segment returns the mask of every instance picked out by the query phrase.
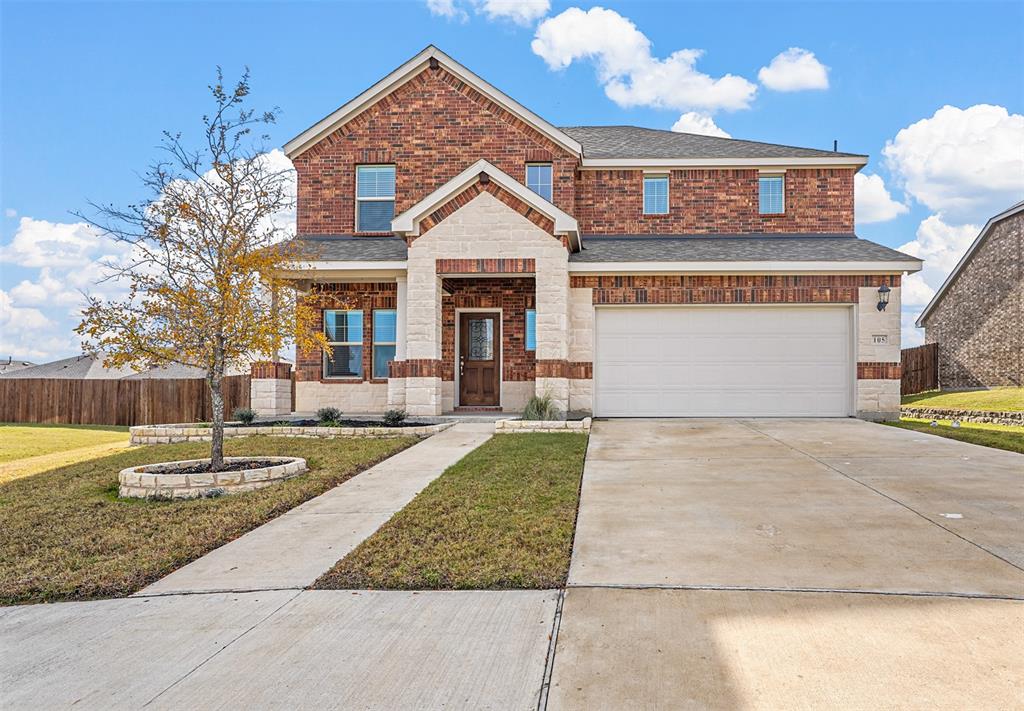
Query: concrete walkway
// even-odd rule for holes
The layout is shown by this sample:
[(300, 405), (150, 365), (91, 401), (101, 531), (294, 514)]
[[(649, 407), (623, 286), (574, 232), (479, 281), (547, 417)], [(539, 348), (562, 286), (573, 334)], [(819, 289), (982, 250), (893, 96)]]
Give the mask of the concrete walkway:
[(136, 594), (142, 596), (186, 593), (296, 589), (307, 587), (376, 530), (445, 470), (492, 436), (493, 424), (463, 422), (389, 458), (342, 484), (170, 574)]
[(633, 420), (595, 422), (588, 450), (571, 570), (558, 630), (548, 709), (1023, 708), (1024, 700), (1024, 456), (855, 420)]

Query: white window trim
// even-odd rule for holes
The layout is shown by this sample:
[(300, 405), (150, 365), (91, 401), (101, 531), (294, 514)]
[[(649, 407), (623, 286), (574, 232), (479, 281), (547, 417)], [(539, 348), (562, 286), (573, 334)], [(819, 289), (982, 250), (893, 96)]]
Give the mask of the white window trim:
[(547, 197), (534, 190), (534, 192), (547, 201), (552, 202), (554, 195), (554, 176), (553, 163), (549, 161), (530, 161), (526, 163), (527, 185), (528, 189), (533, 190), (529, 185), (528, 175), (530, 167), (548, 167), (550, 170), (550, 180), (549, 187), (551, 194)]
[[(785, 172), (769, 172), (761, 171), (758, 176), (759, 198), (759, 215), (786, 215), (786, 181)], [(760, 208), (761, 202), (761, 178), (779, 178), (782, 182), (782, 188), (781, 192), (782, 200), (782, 209), (777, 212), (762, 212)]]
[[(669, 173), (644, 173), (642, 179), (643, 183), (642, 206), (642, 214), (645, 216), (661, 216), (670, 214), (671, 181)], [(663, 212), (646, 212), (646, 187), (648, 179), (664, 179), (666, 183), (666, 210)]]
[[(394, 193), (389, 197), (360, 197), (358, 194), (358, 174), (360, 168), (371, 168), (390, 167), (395, 169), (395, 180), (396, 178), (395, 192), (397, 192), (397, 169), (394, 163), (379, 163), (375, 164), (357, 164), (355, 167), (355, 179), (354, 183), (355, 201), (355, 206), (353, 230), (356, 234), (361, 233), (374, 234), (378, 231), (365, 231), (359, 229), (359, 207), (361, 202), (389, 202), (396, 203), (396, 196)], [(387, 230), (383, 230), (379, 232), (387, 232)]]
[(392, 342), (378, 341), (377, 339), (375, 314), (379, 311), (384, 312), (393, 312), (395, 315), (395, 331), (397, 339), (397, 327), (398, 309), (387, 308), (385, 309), (371, 309), (371, 326), (372, 330), (371, 339), (371, 379), (386, 379), (390, 376), (387, 374), (381, 377), (376, 375), (373, 370), (376, 362), (376, 350), (378, 346), (396, 346), (395, 357), (397, 360), (397, 340)]
[[(323, 354), (322, 375), (322, 379), (341, 380), (356, 380), (360, 381), (364, 380), (364, 373), (365, 355), (361, 350), (360, 366), (358, 375), (336, 375), (332, 376), (327, 374), (329, 361), (326, 349)], [(363, 322), (364, 316), (362, 309), (326, 309), (323, 313), (323, 327), (325, 335), (327, 335), (326, 320), (327, 313), (345, 313), (360, 312), (361, 326), (366, 327)], [(357, 345), (363, 348), (363, 340), (358, 341), (328, 341), (327, 345), (329, 349), (334, 346), (352, 346)]]

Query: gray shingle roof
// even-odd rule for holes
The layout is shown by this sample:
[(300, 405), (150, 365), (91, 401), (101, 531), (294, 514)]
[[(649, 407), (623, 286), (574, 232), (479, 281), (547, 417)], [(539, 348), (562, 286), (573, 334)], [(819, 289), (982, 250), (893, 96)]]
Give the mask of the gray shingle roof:
[(323, 261), (404, 261), (407, 257), (407, 245), (401, 238), (393, 236), (314, 235), (298, 235), (291, 243), (299, 243), (302, 253), (312, 260)]
[(560, 127), (562, 131), (583, 145), (585, 158), (660, 159), (714, 158), (763, 158), (866, 157), (861, 155), (727, 138), (716, 137), (631, 126), (577, 126), (573, 127)]
[[(167, 379), (200, 378), (205, 377), (205, 372), (200, 368), (174, 363), (158, 367), (150, 367), (138, 372), (131, 367), (108, 368), (103, 365), (103, 356), (94, 354), (81, 355), (19, 369), (13, 372), (3, 374), (3, 378), (93, 380), (98, 379)], [(243, 374), (248, 372), (248, 368), (237, 366), (228, 368), (228, 375)]]
[(917, 259), (892, 249), (857, 237), (852, 234), (841, 235), (807, 234), (718, 235), (659, 235), (643, 236), (631, 235), (583, 236), (583, 252), (570, 255), (570, 262), (708, 261), (902, 261)]

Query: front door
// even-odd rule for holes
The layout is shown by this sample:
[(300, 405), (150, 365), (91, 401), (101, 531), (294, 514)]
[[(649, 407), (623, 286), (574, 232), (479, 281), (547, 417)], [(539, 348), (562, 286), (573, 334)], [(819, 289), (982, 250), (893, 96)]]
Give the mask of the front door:
[(459, 360), (459, 405), (464, 406), (498, 406), (500, 402), (500, 328), (499, 313), (477, 313), (460, 313)]

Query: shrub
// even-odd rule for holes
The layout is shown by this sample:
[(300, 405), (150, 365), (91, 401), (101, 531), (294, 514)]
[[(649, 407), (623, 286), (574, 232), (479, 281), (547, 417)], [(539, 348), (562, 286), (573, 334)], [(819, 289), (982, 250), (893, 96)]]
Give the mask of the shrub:
[(398, 426), (406, 419), (407, 415), (406, 410), (390, 409), (384, 413), (383, 418), (385, 425), (392, 427)]
[(250, 408), (240, 407), (233, 410), (233, 419), (247, 425), (252, 424), (256, 417), (256, 412)]
[(532, 396), (525, 406), (522, 418), (524, 420), (532, 420), (536, 421), (551, 420), (559, 420), (563, 419), (562, 413), (554, 403), (551, 395), (546, 393), (542, 396)]
[(328, 424), (338, 422), (342, 419), (342, 414), (339, 409), (332, 407), (325, 407), (318, 410), (316, 414), (318, 419), (321, 424)]

